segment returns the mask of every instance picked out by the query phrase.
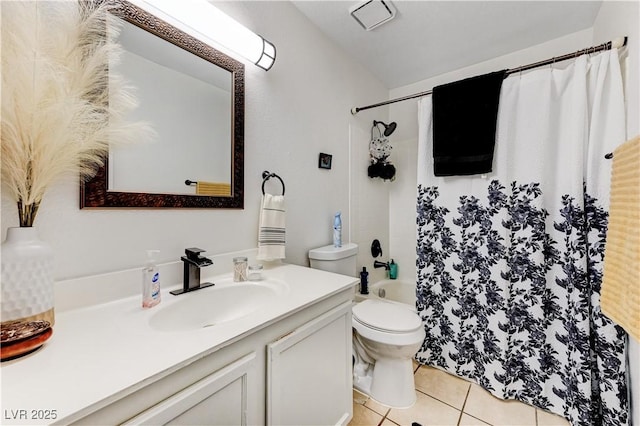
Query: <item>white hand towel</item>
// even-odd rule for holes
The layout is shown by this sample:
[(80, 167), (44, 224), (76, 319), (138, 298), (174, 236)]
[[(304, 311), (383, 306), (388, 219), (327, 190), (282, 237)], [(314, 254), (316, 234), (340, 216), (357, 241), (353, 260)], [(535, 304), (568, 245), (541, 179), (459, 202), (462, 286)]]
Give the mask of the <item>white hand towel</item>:
[(268, 261), (285, 258), (285, 201), (283, 195), (264, 194), (262, 200), (262, 206), (260, 212), (260, 217), (258, 243), (258, 252), (257, 259)]

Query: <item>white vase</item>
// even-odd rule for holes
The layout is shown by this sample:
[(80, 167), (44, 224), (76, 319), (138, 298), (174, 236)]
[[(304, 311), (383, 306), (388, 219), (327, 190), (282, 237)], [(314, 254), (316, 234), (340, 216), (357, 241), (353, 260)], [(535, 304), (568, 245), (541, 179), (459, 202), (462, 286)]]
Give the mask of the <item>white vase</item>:
[(36, 229), (32, 227), (12, 227), (7, 229), (7, 236), (1, 247), (1, 314), (0, 318), (3, 324), (16, 321), (24, 321), (47, 320), (53, 327), (54, 321), (54, 291), (53, 268), (53, 252), (49, 245), (38, 238)]

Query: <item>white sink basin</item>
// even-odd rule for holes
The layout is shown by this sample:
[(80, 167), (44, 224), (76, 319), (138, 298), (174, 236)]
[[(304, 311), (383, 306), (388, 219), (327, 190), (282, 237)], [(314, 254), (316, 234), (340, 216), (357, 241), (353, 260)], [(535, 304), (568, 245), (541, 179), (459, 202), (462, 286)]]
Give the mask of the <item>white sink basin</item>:
[(220, 280), (214, 280), (215, 286), (176, 296), (169, 295), (170, 298), (178, 298), (174, 302), (164, 306), (160, 305), (160, 310), (151, 317), (149, 321), (150, 326), (161, 331), (179, 331), (192, 330), (211, 327), (243, 317), (268, 307), (275, 299), (286, 294), (288, 287), (284, 281), (270, 279), (261, 281), (233, 282), (231, 278)]

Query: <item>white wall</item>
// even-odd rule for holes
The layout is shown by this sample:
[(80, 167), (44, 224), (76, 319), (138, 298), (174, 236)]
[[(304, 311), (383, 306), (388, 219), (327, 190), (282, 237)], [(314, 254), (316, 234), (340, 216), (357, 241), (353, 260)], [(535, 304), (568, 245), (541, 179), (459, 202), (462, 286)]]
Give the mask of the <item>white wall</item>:
[[(366, 151), (372, 119), (387, 119), (379, 111), (352, 116), (349, 109), (363, 102), (386, 98), (389, 92), (381, 83), (328, 40), (289, 2), (221, 2), (218, 7), (277, 45), (277, 61), (268, 73), (250, 63), (246, 64), (245, 142), (245, 210), (181, 209), (135, 209), (79, 210), (78, 180), (74, 176), (52, 187), (45, 196), (35, 223), (41, 237), (54, 247), (57, 280), (141, 266), (145, 259), (145, 249), (154, 248), (161, 250), (158, 262), (177, 261), (187, 247), (200, 247), (212, 254), (222, 253), (256, 247), (258, 217), (263, 169), (280, 174), (286, 185), (287, 209), (287, 262), (306, 265), (308, 249), (332, 243), (332, 217), (337, 209), (343, 212), (343, 239), (367, 238), (378, 229), (385, 244), (388, 238), (387, 187), (362, 178), (366, 173)], [(1, 210), (2, 239), (8, 226), (18, 226), (16, 205), (3, 192)], [(333, 154), (332, 170), (317, 169), (319, 152)], [(354, 147), (353, 166), (354, 178), (350, 179), (350, 142)], [(350, 183), (357, 186), (350, 205), (349, 198)], [(367, 230), (360, 232), (360, 222), (365, 219)], [(279, 191), (278, 185), (266, 186), (274, 192)], [(380, 214), (369, 217), (369, 210)], [(365, 241), (360, 245), (368, 246), (371, 241)]]

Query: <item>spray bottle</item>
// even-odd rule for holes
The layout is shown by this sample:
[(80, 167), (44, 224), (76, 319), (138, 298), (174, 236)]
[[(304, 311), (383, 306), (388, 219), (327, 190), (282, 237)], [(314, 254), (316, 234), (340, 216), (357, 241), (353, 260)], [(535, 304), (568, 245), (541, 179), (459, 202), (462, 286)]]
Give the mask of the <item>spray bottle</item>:
[(333, 235), (333, 245), (337, 248), (342, 246), (341, 234), (342, 226), (341, 216), (341, 212), (340, 211), (335, 214), (334, 218)]

